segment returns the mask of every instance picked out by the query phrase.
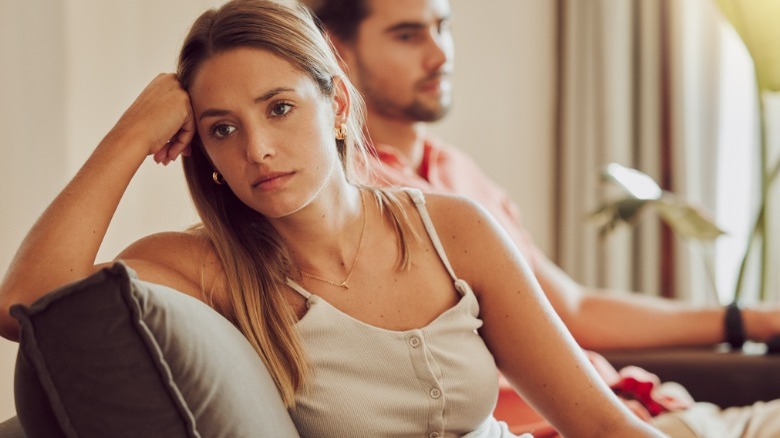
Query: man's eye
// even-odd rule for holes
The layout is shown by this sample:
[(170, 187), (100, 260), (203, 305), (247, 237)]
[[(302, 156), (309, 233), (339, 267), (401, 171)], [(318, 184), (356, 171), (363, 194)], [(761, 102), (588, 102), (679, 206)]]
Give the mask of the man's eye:
[(419, 39), (419, 32), (411, 31), (407, 32), (401, 32), (396, 35), (396, 37), (399, 41), (406, 42), (414, 41), (418, 39)]
[(451, 21), (448, 19), (446, 19), (441, 21), (438, 25), (438, 33), (441, 34), (446, 32), (450, 32), (451, 28)]
[(277, 116), (284, 116), (288, 114), (293, 107), (291, 103), (281, 102), (273, 105), (271, 109), (272, 115)]
[(236, 128), (235, 126), (227, 125), (217, 125), (212, 129), (212, 133), (215, 137), (220, 138), (225, 138), (234, 132), (235, 132)]

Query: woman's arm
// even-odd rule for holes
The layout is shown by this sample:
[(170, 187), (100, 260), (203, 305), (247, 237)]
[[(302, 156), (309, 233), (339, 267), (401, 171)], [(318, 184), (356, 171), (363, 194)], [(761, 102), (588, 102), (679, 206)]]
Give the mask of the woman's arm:
[(543, 294), (529, 267), (513, 243), (491, 216), (470, 200), (429, 196), (428, 201), (432, 217), (456, 271), (463, 278), (471, 284), (480, 303), (480, 316), (484, 323), (480, 333), (494, 356), (498, 367), (513, 386), (558, 430), (565, 436), (663, 436), (637, 418), (625, 407), (598, 376)]
[(59, 286), (87, 276), (95, 270), (95, 258), (118, 204), (134, 174), (147, 156), (153, 153), (155, 161), (166, 165), (186, 150), (194, 133), (194, 126), (189, 98), (173, 74), (160, 74), (147, 86), (101, 142), (75, 176), (38, 219), (23, 241), (0, 285), (0, 335), (10, 339), (17, 339), (18, 325), (8, 312), (11, 305), (18, 303), (29, 304), (43, 294)]

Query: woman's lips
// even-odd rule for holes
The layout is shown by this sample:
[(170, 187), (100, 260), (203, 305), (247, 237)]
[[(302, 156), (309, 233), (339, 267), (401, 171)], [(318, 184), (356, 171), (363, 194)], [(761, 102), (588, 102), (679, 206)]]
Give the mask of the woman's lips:
[(285, 183), (295, 172), (275, 172), (273, 173), (265, 174), (256, 179), (254, 183), (252, 184), (253, 188), (263, 190), (270, 190), (275, 189), (279, 187)]

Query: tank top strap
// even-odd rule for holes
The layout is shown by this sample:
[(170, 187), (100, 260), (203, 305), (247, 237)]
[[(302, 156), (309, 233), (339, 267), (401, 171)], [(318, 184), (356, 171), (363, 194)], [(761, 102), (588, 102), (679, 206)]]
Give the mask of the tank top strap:
[(301, 295), (307, 300), (309, 300), (312, 295), (310, 292), (305, 289), (295, 281), (287, 277), (286, 280), (287, 285), (291, 287), (294, 290)]
[(424, 195), (419, 189), (411, 188), (405, 188), (405, 190), (417, 208), (429, 237), (435, 248), (440, 258), (454, 282), (458, 282), (459, 279), (456, 275), (448, 259), (426, 207)]

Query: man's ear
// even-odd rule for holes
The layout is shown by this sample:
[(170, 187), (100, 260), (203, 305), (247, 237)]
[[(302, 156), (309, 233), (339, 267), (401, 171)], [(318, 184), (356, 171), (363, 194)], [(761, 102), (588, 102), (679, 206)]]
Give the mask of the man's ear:
[(335, 118), (337, 123), (345, 123), (349, 115), (351, 98), (350, 93), (344, 78), (338, 76), (333, 77), (334, 93), (332, 102)]

